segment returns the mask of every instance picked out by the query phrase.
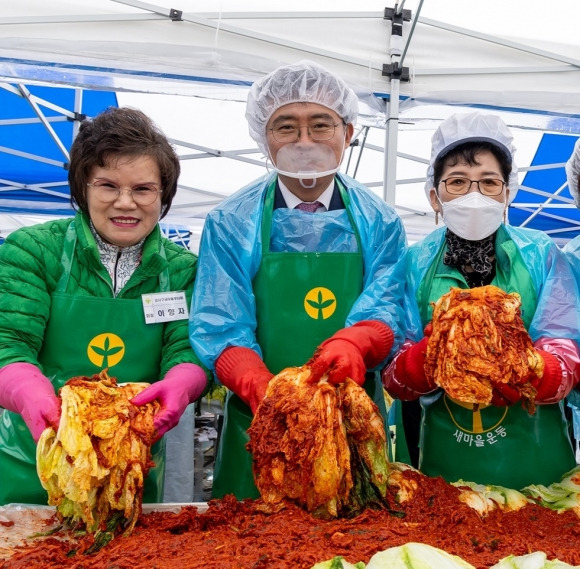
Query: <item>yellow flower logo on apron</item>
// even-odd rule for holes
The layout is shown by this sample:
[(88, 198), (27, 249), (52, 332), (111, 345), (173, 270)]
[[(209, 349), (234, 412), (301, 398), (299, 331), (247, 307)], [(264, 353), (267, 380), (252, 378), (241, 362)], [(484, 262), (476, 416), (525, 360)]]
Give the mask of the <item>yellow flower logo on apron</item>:
[[(503, 421), (507, 414), (508, 407), (504, 408), (500, 419), (493, 424), (484, 426), (481, 411), (491, 406), (487, 405), (479, 405), (477, 409), (474, 411), (475, 406), (471, 403), (465, 403), (450, 397), (446, 394), (444, 397), (445, 406), (451, 419), (456, 427), (468, 433), (477, 434), (485, 433), (496, 429)], [(450, 400), (461, 408), (472, 411), (471, 424), (460, 424), (464, 421), (460, 420), (459, 414), (455, 414), (448, 401)]]
[(309, 290), (304, 299), (304, 307), (307, 315), (316, 320), (326, 319), (332, 316), (336, 309), (337, 305), (336, 298), (333, 292), (327, 288), (321, 287), (317, 287)]
[(115, 334), (111, 333), (106, 333), (95, 336), (90, 342), (87, 350), (87, 354), (90, 361), (96, 366), (103, 369), (112, 367), (121, 361), (125, 353), (125, 346), (123, 340)]

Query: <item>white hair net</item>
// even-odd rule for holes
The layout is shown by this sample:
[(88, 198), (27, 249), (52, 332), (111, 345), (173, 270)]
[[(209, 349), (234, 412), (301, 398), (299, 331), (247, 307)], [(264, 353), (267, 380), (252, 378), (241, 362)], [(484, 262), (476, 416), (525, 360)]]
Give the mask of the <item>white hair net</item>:
[(510, 192), (509, 199), (510, 203), (514, 198), (519, 188), (518, 170), (514, 160), (514, 154), (516, 150), (513, 144), (513, 136), (510, 130), (499, 116), (491, 114), (486, 114), (476, 111), (469, 113), (456, 113), (443, 121), (432, 136), (432, 148), (425, 186), (425, 191), (429, 199), (430, 190), (434, 187), (434, 166), (437, 159), (442, 158), (459, 145), (468, 142), (488, 142), (494, 145), (502, 151), (513, 165), (509, 178), (508, 185)]
[(580, 173), (580, 137), (576, 142), (572, 153), (565, 166), (567, 181), (570, 193), (576, 204), (576, 206), (580, 208), (580, 194), (578, 185)]
[(334, 111), (348, 124), (355, 123), (358, 113), (358, 99), (356, 94), (342, 79), (315, 62), (303, 60), (298, 63), (281, 67), (255, 82), (252, 86), (248, 96), (245, 116), (248, 122), (250, 136), (254, 139), (265, 156), (268, 156), (268, 150), (266, 132), (266, 126), (273, 113), (282, 106), (296, 102), (310, 102), (322, 105)]

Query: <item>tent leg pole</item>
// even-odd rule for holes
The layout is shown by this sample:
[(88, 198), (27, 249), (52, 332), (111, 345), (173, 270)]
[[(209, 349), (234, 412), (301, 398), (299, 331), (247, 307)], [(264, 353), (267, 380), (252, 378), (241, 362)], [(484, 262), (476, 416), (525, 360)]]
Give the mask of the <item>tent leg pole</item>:
[(395, 207), (396, 185), (397, 152), (398, 138), (399, 110), (399, 79), (392, 78), (391, 83), (390, 101), (386, 101), (386, 117), (385, 140), (383, 187), (383, 197), (386, 203)]

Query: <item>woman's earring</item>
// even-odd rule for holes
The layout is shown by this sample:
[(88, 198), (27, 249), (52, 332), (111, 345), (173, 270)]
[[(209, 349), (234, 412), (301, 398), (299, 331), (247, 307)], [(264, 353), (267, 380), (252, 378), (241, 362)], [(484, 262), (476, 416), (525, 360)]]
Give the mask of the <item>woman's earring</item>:
[(435, 224), (438, 225), (438, 211), (436, 211), (435, 214)]

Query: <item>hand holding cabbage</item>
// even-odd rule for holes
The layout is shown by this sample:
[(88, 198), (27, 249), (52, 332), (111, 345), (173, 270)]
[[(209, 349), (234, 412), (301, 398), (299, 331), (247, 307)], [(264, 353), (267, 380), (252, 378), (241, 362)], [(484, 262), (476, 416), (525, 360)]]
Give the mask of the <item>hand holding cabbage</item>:
[(104, 371), (97, 376), (72, 378), (61, 388), (62, 414), (58, 431), (48, 427), (41, 435), (37, 448), (37, 470), (42, 485), (47, 490), (50, 504), (56, 506), (58, 514), (68, 525), (85, 527), (88, 532), (103, 531), (113, 516), (121, 521), (126, 532), (131, 532), (140, 513), (145, 478), (151, 466), (151, 446), (155, 432), (153, 421), (160, 404), (156, 402), (141, 406), (133, 406), (129, 400), (148, 386), (145, 382), (120, 385)]

